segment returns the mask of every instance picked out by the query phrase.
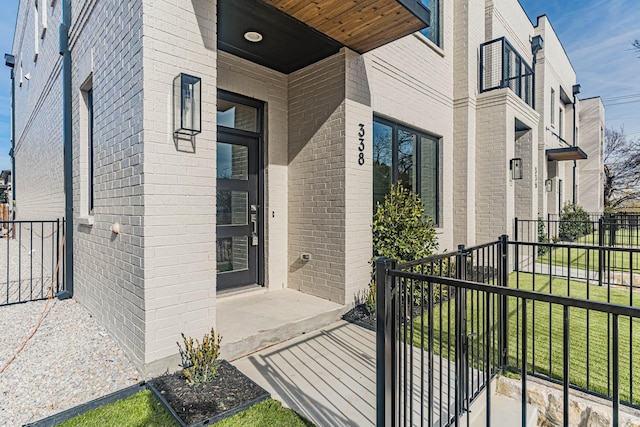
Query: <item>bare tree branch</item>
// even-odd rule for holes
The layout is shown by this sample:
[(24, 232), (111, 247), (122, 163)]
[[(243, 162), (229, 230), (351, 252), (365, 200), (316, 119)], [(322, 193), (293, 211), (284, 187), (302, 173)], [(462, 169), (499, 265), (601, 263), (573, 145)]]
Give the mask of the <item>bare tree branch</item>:
[(604, 196), (605, 202), (605, 207), (618, 208), (624, 206), (627, 202), (640, 201), (640, 138), (632, 139), (628, 139), (624, 133), (624, 129), (620, 127), (620, 130), (610, 129), (605, 130), (604, 164), (605, 182)]

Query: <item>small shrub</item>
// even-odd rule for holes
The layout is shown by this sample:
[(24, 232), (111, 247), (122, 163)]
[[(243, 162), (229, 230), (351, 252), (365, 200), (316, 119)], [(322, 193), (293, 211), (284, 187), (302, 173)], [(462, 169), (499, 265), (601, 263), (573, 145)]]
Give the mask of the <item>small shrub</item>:
[(593, 232), (593, 225), (587, 212), (579, 205), (575, 205), (568, 201), (564, 206), (560, 214), (560, 225), (559, 236), (562, 241), (575, 241), (577, 239)]
[[(546, 229), (544, 221), (542, 217), (538, 217), (538, 243), (548, 243), (549, 239), (547, 236)], [(543, 246), (538, 246), (538, 252), (539, 256), (543, 255), (549, 251), (549, 247)]]
[(182, 361), (183, 374), (185, 375), (187, 384), (194, 386), (210, 381), (216, 376), (219, 365), (220, 344), (222, 338), (220, 334), (216, 335), (213, 327), (210, 333), (205, 334), (201, 342), (192, 338), (188, 338), (182, 333), (184, 348), (178, 343), (179, 348)]
[(365, 291), (364, 296), (364, 301), (365, 307), (368, 313), (372, 314), (376, 312), (376, 289), (375, 280), (371, 280), (370, 284), (369, 289)]

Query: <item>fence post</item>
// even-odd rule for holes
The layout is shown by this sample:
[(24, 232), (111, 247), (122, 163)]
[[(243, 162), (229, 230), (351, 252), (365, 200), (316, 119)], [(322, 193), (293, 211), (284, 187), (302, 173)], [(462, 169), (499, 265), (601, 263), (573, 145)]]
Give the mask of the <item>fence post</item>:
[(56, 292), (53, 294), (56, 295), (60, 292), (61, 288), (60, 281), (60, 252), (60, 236), (61, 232), (60, 225), (60, 220), (58, 217), (56, 220), (56, 255), (55, 262), (56, 262), (55, 266), (57, 267), (53, 273), (57, 274), (56, 275)]
[(387, 274), (388, 270), (395, 268), (397, 262), (385, 257), (376, 259), (375, 286), (376, 300), (376, 410), (377, 426), (393, 427), (395, 418), (396, 384), (397, 377), (395, 372), (396, 366), (396, 323), (397, 317), (394, 309), (395, 305), (393, 297), (394, 278)]
[(514, 220), (514, 237), (515, 241), (519, 241), (518, 232), (518, 217), (515, 217)]
[[(508, 348), (508, 300), (506, 296), (501, 296), (499, 299), (498, 311), (499, 309), (499, 337), (498, 341), (499, 351), (499, 365), (501, 369), (505, 368), (507, 364)], [(500, 255), (500, 265), (499, 286), (508, 287), (508, 235), (501, 235), (499, 239)]]
[[(465, 410), (465, 403), (468, 389), (466, 379), (468, 370), (466, 365), (467, 351), (466, 340), (467, 342), (466, 329), (466, 289), (455, 287), (455, 305), (454, 309), (455, 321), (455, 363), (456, 367), (455, 380), (455, 403), (456, 417), (461, 415)], [(461, 280), (466, 280), (466, 254), (464, 245), (459, 245), (456, 257), (456, 279)]]
[(598, 246), (599, 246), (598, 253), (598, 285), (603, 287), (604, 256), (604, 252), (603, 247), (605, 244), (605, 226), (604, 215), (599, 219)]

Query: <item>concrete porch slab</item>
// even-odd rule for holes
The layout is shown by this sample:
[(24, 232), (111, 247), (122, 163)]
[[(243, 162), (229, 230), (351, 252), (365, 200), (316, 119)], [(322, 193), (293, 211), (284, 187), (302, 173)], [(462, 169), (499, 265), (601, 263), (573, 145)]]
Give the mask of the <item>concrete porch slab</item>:
[(224, 359), (233, 360), (267, 347), (318, 329), (337, 321), (346, 310), (345, 306), (293, 290), (284, 289), (282, 290), (252, 292), (219, 298), (216, 305), (216, 331), (222, 335), (221, 355)]

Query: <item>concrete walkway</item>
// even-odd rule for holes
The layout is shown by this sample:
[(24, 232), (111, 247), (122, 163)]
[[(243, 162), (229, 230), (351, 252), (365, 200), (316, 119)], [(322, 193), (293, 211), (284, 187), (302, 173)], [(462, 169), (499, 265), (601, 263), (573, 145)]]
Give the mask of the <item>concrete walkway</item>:
[(287, 406), (313, 421), (317, 426), (375, 426), (375, 333), (355, 325), (341, 321), (316, 331), (266, 349), (252, 355), (236, 360), (233, 364), (250, 378), (270, 392), (273, 398), (280, 400)]
[[(376, 377), (375, 332), (341, 321), (324, 328), (263, 350), (252, 355), (236, 360), (233, 364), (245, 374), (271, 393), (272, 397), (311, 420), (318, 426), (374, 426), (376, 413), (375, 381)], [(443, 399), (453, 402), (454, 390), (455, 366), (444, 359), (434, 357), (434, 377), (438, 379), (443, 371), (443, 384), (446, 388), (447, 375), (451, 376), (449, 393), (443, 389)], [(422, 406), (419, 371), (416, 366), (413, 379), (413, 420), (419, 420)], [(439, 380), (434, 383), (434, 425), (439, 424), (437, 420), (440, 415), (439, 395)], [(414, 363), (419, 363), (422, 350), (413, 347)], [(446, 402), (442, 408), (443, 420), (449, 416)], [(425, 400), (428, 388), (425, 374)]]

